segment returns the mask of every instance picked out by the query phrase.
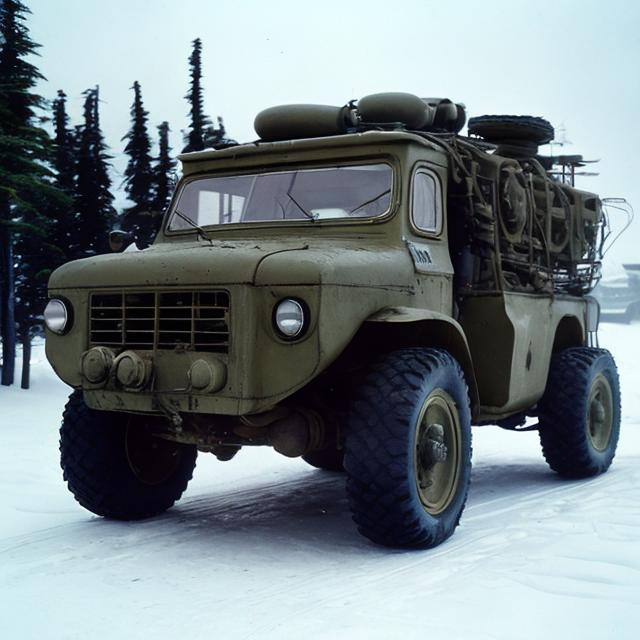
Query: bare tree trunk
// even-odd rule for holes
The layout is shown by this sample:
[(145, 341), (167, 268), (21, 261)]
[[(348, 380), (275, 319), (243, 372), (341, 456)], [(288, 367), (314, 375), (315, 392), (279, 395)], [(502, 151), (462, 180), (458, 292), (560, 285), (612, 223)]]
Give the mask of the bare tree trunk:
[(26, 330), (21, 336), (22, 348), (22, 366), (21, 389), (30, 389), (30, 370), (31, 348), (32, 339), (30, 330)]
[(15, 321), (14, 272), (11, 230), (7, 225), (10, 213), (9, 204), (5, 197), (0, 196), (0, 332), (2, 336), (2, 355), (3, 363), (0, 384), (7, 386), (13, 384), (14, 380), (16, 341)]

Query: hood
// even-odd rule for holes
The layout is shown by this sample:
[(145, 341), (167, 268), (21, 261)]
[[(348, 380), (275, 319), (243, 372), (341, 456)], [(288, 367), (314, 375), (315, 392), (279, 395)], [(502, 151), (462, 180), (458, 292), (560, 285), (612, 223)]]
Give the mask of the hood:
[(201, 242), (193, 243), (157, 244), (145, 250), (102, 255), (75, 261), (63, 265), (52, 274), (48, 285), (51, 290), (113, 288), (251, 284), (256, 286), (335, 284), (350, 286), (367, 286), (402, 289), (398, 283), (412, 282), (413, 267), (405, 247), (394, 247), (378, 243), (364, 250), (362, 244), (352, 240), (339, 242), (317, 241), (313, 244), (300, 239), (285, 240), (281, 239), (264, 241), (214, 241), (212, 245)]
[(270, 242), (252, 241), (215, 241), (210, 245), (201, 241), (197, 242), (157, 244), (142, 251), (126, 251), (122, 253), (100, 255), (70, 262), (55, 270), (49, 281), (49, 289), (66, 289), (141, 286), (157, 286), (229, 284), (252, 284), (261, 261), (268, 256), (278, 253), (305, 249), (305, 245), (299, 241), (289, 242), (279, 240)]

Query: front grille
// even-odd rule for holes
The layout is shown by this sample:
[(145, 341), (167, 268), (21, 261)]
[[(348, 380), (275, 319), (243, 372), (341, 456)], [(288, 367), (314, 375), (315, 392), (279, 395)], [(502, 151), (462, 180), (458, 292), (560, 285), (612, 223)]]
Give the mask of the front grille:
[(179, 346), (200, 351), (227, 353), (229, 348), (229, 294), (225, 291), (168, 291), (164, 292), (129, 292), (95, 293), (91, 295), (90, 310), (90, 341), (92, 346), (106, 346), (114, 348), (149, 349), (173, 349)]

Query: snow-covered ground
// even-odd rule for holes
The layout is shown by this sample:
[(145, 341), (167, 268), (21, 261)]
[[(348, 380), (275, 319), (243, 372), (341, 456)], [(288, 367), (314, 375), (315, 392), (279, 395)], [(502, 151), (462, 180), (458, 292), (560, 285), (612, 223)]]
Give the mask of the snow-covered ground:
[(58, 464), (57, 429), (68, 389), (53, 376), (40, 347), (35, 349), (32, 391), (0, 387), (0, 639), (202, 638), (354, 638), (379, 639), (402, 638), (505, 639), (636, 639), (640, 634), (640, 325), (602, 325), (601, 344), (614, 351), (622, 378), (623, 424), (618, 455), (609, 473), (590, 481), (560, 481), (542, 460), (536, 433), (515, 434), (493, 427), (475, 428), (472, 489), (460, 527), (448, 542), (432, 551), (392, 551), (374, 546), (358, 535), (348, 513), (341, 474), (328, 474), (261, 449), (242, 451), (234, 461), (219, 464), (212, 456), (200, 455), (194, 479), (182, 501), (165, 515), (142, 523), (119, 523), (96, 518), (77, 505), (64, 486)]

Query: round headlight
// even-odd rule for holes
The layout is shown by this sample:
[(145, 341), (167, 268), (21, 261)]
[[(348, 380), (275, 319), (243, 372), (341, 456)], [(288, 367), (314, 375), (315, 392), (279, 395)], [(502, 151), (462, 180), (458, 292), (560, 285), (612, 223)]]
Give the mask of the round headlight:
[(291, 339), (299, 336), (303, 332), (305, 321), (305, 315), (303, 307), (298, 301), (291, 299), (284, 299), (276, 306), (275, 315), (275, 323), (278, 330), (283, 337)]
[(58, 299), (51, 299), (46, 306), (44, 313), (44, 318), (47, 328), (51, 331), (58, 334), (62, 334), (67, 326), (68, 320), (68, 312), (64, 303)]

